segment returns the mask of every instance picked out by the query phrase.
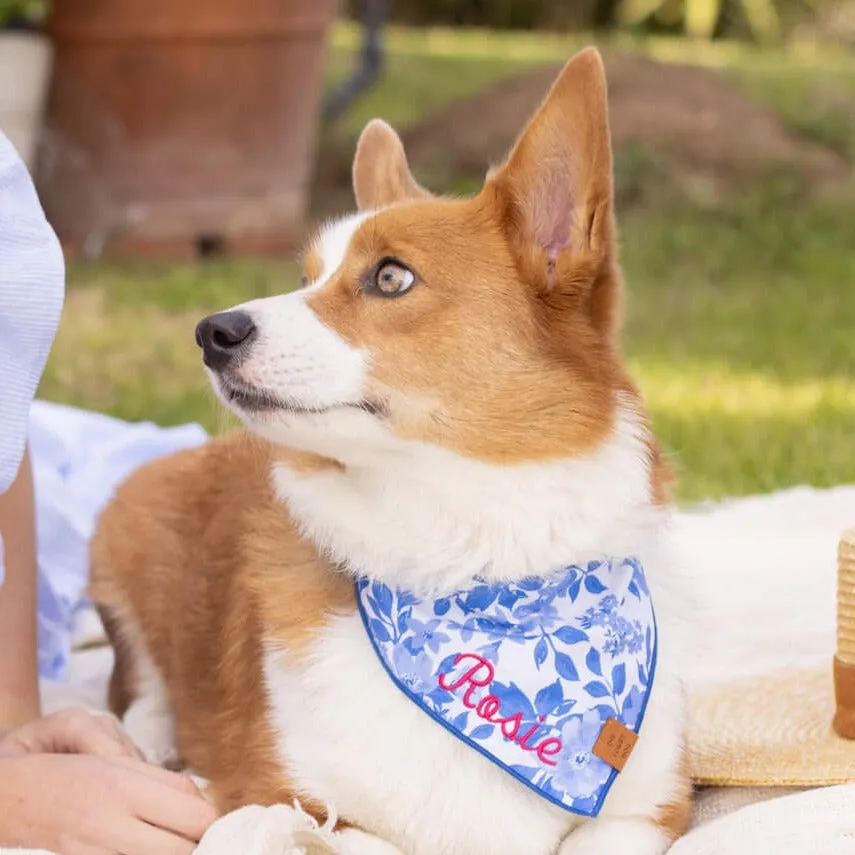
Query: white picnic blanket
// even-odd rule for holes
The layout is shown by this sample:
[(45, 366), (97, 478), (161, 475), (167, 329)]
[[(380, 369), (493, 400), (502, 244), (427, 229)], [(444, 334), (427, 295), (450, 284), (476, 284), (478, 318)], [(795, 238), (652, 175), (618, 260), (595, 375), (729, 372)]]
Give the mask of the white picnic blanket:
[(193, 424), (166, 429), (148, 422), (131, 424), (108, 416), (37, 400), (31, 407), (28, 430), (35, 488), (38, 555), (38, 594), (39, 670), (44, 677), (66, 679), (71, 649), (72, 632), (76, 621), (88, 619), (80, 614), (88, 578), (88, 543), (98, 514), (118, 484), (143, 463), (159, 456), (204, 442), (208, 436), (201, 427)]
[[(822, 490), (803, 487), (676, 513), (675, 532), (685, 563), (685, 572), (698, 599), (705, 654), (698, 668), (688, 676), (691, 689), (784, 666), (827, 667), (834, 652), (835, 616), (836, 548), (842, 530), (855, 526), (855, 485)], [(810, 855), (855, 855), (855, 784), (802, 793), (783, 790), (706, 789), (697, 796), (693, 830), (672, 849), (673, 855)], [(294, 820), (293, 812), (254, 808), (216, 822), (200, 848), (199, 855), (285, 855)], [(71, 656), (68, 684), (43, 681), (44, 706), (47, 711), (77, 704), (103, 710), (111, 659), (110, 649), (99, 647), (78, 651)], [(78, 641), (94, 641), (100, 636), (100, 628), (91, 611), (77, 609), (75, 628)]]

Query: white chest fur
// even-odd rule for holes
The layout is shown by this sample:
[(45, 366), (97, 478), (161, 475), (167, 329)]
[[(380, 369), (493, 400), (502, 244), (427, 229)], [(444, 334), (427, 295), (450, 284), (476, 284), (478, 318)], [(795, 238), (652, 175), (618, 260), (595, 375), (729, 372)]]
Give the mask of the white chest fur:
[[(620, 410), (612, 437), (590, 456), (504, 466), (469, 459), (437, 446), (394, 440), (395, 454), (389, 448), (369, 453), (355, 441), (341, 460), (346, 466), (306, 476), (282, 464), (273, 468), (273, 488), (317, 547), (355, 574), (365, 573), (391, 586), (420, 589), (426, 582), (449, 591), (466, 586), (476, 574), (496, 582), (533, 575), (605, 555), (631, 555), (659, 524), (661, 513), (651, 505), (646, 431), (639, 416), (628, 405)], [(355, 413), (354, 434), (364, 416)]]

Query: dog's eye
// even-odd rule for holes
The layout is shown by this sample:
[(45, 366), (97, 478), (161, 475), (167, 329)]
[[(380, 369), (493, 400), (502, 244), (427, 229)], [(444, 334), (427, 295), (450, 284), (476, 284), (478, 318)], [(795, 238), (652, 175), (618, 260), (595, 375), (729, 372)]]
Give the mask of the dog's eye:
[(411, 270), (396, 262), (389, 261), (382, 264), (378, 269), (375, 276), (374, 284), (378, 292), (384, 296), (398, 296), (409, 290), (415, 282), (416, 276)]
[(309, 284), (309, 280), (307, 276), (303, 275), (300, 282), (300, 287), (303, 288), (308, 287)]

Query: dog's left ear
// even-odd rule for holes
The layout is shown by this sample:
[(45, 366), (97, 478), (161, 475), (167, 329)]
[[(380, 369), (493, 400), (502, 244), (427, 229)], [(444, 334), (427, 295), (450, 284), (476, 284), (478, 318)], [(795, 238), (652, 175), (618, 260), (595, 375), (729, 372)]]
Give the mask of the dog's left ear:
[(591, 47), (575, 55), (565, 66), (540, 107), (523, 132), (505, 163), (488, 177), (488, 183), (498, 190), (504, 227), (522, 256), (543, 269), (544, 278), (569, 257), (576, 263), (605, 261), (613, 251), (613, 190), (611, 146), (608, 119), (605, 71), (599, 52)]
[(402, 142), (395, 131), (386, 122), (375, 118), (364, 129), (358, 142), (353, 165), (353, 184), (358, 210), (375, 210), (399, 202), (412, 199), (430, 198), (431, 194), (420, 186), (411, 174)]

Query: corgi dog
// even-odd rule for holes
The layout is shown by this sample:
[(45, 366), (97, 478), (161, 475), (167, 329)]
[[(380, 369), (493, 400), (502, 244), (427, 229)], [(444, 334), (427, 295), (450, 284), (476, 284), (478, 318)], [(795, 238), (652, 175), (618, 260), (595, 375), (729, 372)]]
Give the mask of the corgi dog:
[(365, 126), (352, 165), (357, 212), (323, 226), (304, 254), (304, 288), (247, 303), (203, 319), (195, 332), (213, 388), (247, 428), (144, 466), (122, 484), (101, 515), (92, 544), (92, 593), (116, 652), (109, 703), (151, 760), (183, 763), (210, 782), (210, 793), (222, 813), (250, 804), (285, 805), (296, 835), (323, 822), (331, 849), (345, 855), (660, 855), (685, 831), (692, 794), (685, 758), (686, 701), (680, 663), (684, 617), (678, 571), (668, 546), (669, 474), (649, 427), (640, 395), (625, 371), (619, 345), (621, 282), (617, 253), (605, 72), (599, 53), (590, 47), (570, 59), (507, 157), (472, 198), (437, 198), (413, 179), (400, 138), (381, 120)]

